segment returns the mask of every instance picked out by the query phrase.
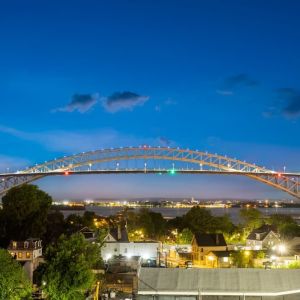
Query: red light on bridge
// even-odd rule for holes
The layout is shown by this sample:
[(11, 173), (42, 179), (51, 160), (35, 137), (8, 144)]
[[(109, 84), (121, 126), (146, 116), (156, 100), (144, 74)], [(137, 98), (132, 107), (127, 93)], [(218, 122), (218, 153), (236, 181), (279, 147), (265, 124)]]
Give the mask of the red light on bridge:
[(65, 171), (64, 174), (66, 176), (68, 176), (70, 174), (69, 171)]
[(278, 173), (278, 177), (281, 177), (283, 175), (280, 173)]

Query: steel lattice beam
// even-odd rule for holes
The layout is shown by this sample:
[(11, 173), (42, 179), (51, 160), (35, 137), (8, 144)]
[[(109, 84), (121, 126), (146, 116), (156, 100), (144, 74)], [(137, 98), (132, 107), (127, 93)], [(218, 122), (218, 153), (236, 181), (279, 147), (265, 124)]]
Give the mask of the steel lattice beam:
[[(5, 194), (10, 188), (39, 179), (46, 176), (63, 174), (63, 172), (68, 171), (74, 174), (83, 174), (106, 173), (114, 171), (129, 173), (134, 173), (130, 171), (149, 173), (161, 171), (154, 167), (150, 168), (147, 164), (148, 161), (152, 162), (165, 161), (172, 162), (174, 168), (175, 163), (185, 163), (189, 164), (186, 170), (180, 170), (183, 174), (190, 170), (202, 171), (193, 173), (202, 173), (235, 174), (246, 176), (274, 187), (300, 199), (300, 174), (281, 174), (257, 165), (220, 155), (186, 149), (159, 147), (146, 147), (132, 147), (100, 150), (77, 154), (71, 156), (67, 156), (37, 165), (15, 173), (7, 174), (0, 174), (0, 195)], [(145, 167), (135, 169), (119, 168), (119, 162), (128, 162), (134, 160), (145, 160)], [(91, 170), (92, 166), (115, 161), (116, 165), (112, 168), (105, 170), (101, 168)]]

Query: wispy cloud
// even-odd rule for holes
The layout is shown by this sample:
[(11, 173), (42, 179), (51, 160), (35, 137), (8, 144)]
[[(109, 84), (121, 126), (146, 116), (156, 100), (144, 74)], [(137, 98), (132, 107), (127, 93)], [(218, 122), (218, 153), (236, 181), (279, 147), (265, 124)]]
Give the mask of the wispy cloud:
[[(171, 143), (168, 139), (159, 137), (143, 137), (124, 134), (112, 129), (85, 130), (69, 131), (62, 130), (38, 132), (31, 132), (21, 131), (16, 129), (3, 126), (0, 126), (0, 132), (11, 135), (23, 140), (39, 144), (48, 150), (56, 152), (67, 153), (73, 154), (73, 153), (85, 151), (94, 150), (105, 148), (126, 146), (151, 145), (156, 145), (165, 146)], [(176, 144), (173, 141), (172, 144)]]
[(88, 111), (96, 104), (97, 104), (99, 96), (98, 97), (98, 94), (91, 95), (93, 94), (74, 94), (70, 103), (63, 107), (60, 107), (53, 110), (53, 112), (72, 112), (77, 111), (81, 113), (84, 113)]
[(233, 92), (228, 90), (217, 90), (216, 92), (221, 95), (224, 96), (229, 96), (233, 95)]
[(223, 82), (220, 89), (217, 90), (217, 93), (224, 96), (229, 96), (234, 94), (234, 90), (241, 87), (254, 87), (258, 85), (259, 85), (259, 81), (256, 80), (252, 78), (247, 74), (243, 73), (241, 73), (236, 75), (226, 78)]
[(123, 110), (127, 110), (131, 111), (137, 106), (141, 106), (145, 104), (149, 99), (149, 96), (145, 96), (137, 94), (133, 92), (126, 91), (124, 92), (117, 92), (108, 97), (104, 98), (102, 102), (103, 106), (107, 112), (114, 113)]
[(155, 111), (157, 112), (161, 112), (163, 109), (165, 107), (177, 105), (177, 102), (174, 100), (170, 98), (161, 103), (156, 105), (154, 108)]
[(292, 88), (282, 88), (277, 90), (278, 97), (284, 102), (284, 104), (281, 110), (282, 114), (288, 117), (294, 118), (300, 116), (300, 92)]
[(293, 88), (280, 88), (275, 91), (276, 95), (276, 99), (274, 102), (263, 114), (266, 117), (271, 117), (281, 115), (289, 119), (295, 119), (299, 117), (300, 117), (300, 91), (297, 90)]
[(110, 113), (114, 113), (123, 110), (131, 111), (137, 106), (141, 106), (145, 104), (149, 100), (149, 96), (145, 96), (134, 93), (135, 92), (126, 91), (124, 92), (114, 92), (111, 96), (105, 97), (100, 98), (98, 93), (94, 94), (73, 94), (71, 101), (67, 105), (53, 109), (52, 112), (67, 112), (71, 113), (77, 111), (81, 113), (85, 113), (89, 111), (98, 103), (102, 103), (103, 108)]

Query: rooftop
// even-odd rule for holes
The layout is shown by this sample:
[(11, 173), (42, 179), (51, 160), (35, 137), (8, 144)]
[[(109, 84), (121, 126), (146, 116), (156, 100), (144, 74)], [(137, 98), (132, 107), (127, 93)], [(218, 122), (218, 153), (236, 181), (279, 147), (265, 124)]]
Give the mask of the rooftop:
[(197, 233), (199, 234), (195, 234), (194, 237), (198, 246), (201, 247), (207, 247), (224, 246), (226, 247), (227, 245), (225, 240), (223, 234), (215, 234)]
[(275, 234), (277, 231), (277, 230), (275, 226), (273, 225), (266, 225), (266, 224), (256, 229), (252, 230), (252, 231), (247, 238), (249, 240), (264, 240), (264, 239), (272, 230)]
[(10, 243), (8, 247), (8, 250), (30, 250), (42, 248), (42, 242), (40, 239), (36, 238), (30, 238), (24, 241), (10, 241)]
[(141, 268), (139, 272), (138, 293), (142, 295), (199, 295), (200, 292), (203, 295), (231, 295), (274, 296), (287, 294), (300, 293), (300, 269), (275, 269), (271, 270), (259, 269), (191, 269), (145, 268)]

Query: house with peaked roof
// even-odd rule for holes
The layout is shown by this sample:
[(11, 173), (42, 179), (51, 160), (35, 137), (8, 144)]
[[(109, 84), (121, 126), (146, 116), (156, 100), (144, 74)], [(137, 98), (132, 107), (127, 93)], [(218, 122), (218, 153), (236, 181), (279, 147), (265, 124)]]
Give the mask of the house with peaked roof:
[(246, 246), (248, 249), (259, 250), (271, 248), (276, 245), (280, 243), (280, 238), (275, 226), (269, 225), (264, 225), (254, 230), (248, 235), (248, 236), (246, 240)]
[(38, 238), (29, 238), (29, 239), (22, 241), (18, 241), (12, 240), (9, 245), (7, 250), (8, 250), (12, 257), (19, 262), (20, 262), (29, 278), (32, 282), (33, 277), (33, 273), (34, 271), (38, 266), (40, 262), (42, 255), (42, 241)]
[(116, 227), (118, 228), (113, 228), (109, 229), (109, 231), (105, 238), (104, 237), (104, 242), (129, 242), (128, 235), (126, 228), (121, 228), (121, 226)]
[(217, 234), (197, 233), (199, 234), (195, 234), (192, 240), (192, 254), (193, 264), (198, 265), (205, 265), (207, 262), (206, 256), (211, 252), (224, 251), (228, 251), (228, 249), (227, 244), (223, 235), (219, 233)]
[(85, 227), (82, 228), (77, 232), (83, 234), (84, 237), (86, 241), (93, 242), (95, 242), (97, 237), (96, 236), (96, 232), (85, 226)]
[(144, 262), (150, 261), (149, 260), (153, 261), (157, 261), (159, 250), (160, 252), (161, 243), (156, 241), (148, 241), (130, 242), (128, 238), (128, 234), (126, 228), (121, 228), (120, 226), (117, 228), (110, 229), (107, 235), (104, 239), (104, 243), (101, 252), (102, 258), (106, 261), (111, 259), (115, 257), (121, 256), (129, 258), (137, 256), (141, 258)]

